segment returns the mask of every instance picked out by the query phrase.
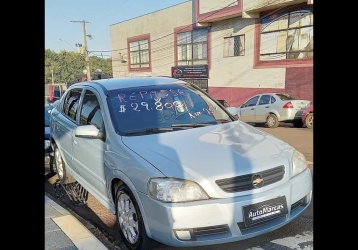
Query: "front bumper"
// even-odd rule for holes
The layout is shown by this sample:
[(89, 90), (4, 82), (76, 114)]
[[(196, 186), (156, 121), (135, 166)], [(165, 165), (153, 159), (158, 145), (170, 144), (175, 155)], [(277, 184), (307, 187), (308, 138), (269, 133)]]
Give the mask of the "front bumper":
[[(214, 244), (219, 244), (243, 240), (269, 232), (279, 228), (290, 222), (303, 212), (307, 208), (311, 202), (312, 194), (312, 178), (310, 170), (306, 169), (302, 173), (283, 184), (270, 190), (260, 193), (252, 195), (238, 196), (233, 198), (217, 199), (202, 201), (183, 203), (165, 203), (155, 200), (143, 193), (138, 193), (141, 202), (144, 209), (145, 219), (148, 225), (147, 232), (154, 239), (167, 245), (180, 247), (199, 246)], [(257, 203), (276, 198), (282, 196), (286, 196), (288, 214), (257, 225), (253, 227), (245, 227), (243, 216), (243, 207), (248, 205)], [(178, 239), (177, 235), (182, 231), (190, 231), (191, 239), (187, 240)]]

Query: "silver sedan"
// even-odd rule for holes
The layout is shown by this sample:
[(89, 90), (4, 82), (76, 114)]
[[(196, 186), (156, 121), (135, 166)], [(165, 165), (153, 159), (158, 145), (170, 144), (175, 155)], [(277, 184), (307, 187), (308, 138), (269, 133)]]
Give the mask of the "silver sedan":
[(245, 122), (253, 123), (258, 124), (267, 124), (268, 127), (273, 128), (277, 127), (280, 122), (288, 123), (292, 123), (296, 127), (303, 127), (302, 118), (302, 113), (304, 109), (310, 105), (311, 101), (302, 99), (290, 94), (280, 93), (265, 93), (256, 95), (250, 98), (243, 104), (238, 108), (238, 115), (240, 119)]

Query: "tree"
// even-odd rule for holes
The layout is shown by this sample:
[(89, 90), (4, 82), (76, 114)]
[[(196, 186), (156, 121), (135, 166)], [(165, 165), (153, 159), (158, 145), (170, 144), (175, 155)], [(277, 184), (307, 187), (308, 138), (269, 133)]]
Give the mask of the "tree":
[[(57, 53), (54, 51), (49, 49), (45, 49), (45, 68), (44, 83), (46, 84), (52, 82), (52, 78), (51, 69), (53, 69), (54, 79), (55, 83), (65, 83), (72, 82), (77, 80), (78, 75), (82, 75), (85, 68), (85, 63), (84, 56), (79, 53), (63, 50)], [(104, 59), (96, 56), (90, 56), (90, 61), (91, 75), (93, 75), (96, 69), (101, 69), (103, 75), (107, 75), (112, 74), (112, 59), (108, 58)]]

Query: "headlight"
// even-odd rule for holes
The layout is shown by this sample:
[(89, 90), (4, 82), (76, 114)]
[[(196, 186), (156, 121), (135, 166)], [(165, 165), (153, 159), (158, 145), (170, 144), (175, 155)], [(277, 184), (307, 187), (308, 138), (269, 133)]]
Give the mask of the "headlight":
[(148, 193), (152, 198), (166, 202), (185, 202), (210, 199), (209, 197), (203, 189), (199, 185), (194, 182), (180, 179), (168, 178), (156, 178), (148, 180)]
[(51, 144), (49, 140), (45, 140), (45, 150), (50, 148)]
[(293, 177), (301, 172), (307, 168), (307, 163), (304, 155), (298, 151), (296, 149), (293, 154), (292, 161), (293, 162), (292, 167), (292, 177)]

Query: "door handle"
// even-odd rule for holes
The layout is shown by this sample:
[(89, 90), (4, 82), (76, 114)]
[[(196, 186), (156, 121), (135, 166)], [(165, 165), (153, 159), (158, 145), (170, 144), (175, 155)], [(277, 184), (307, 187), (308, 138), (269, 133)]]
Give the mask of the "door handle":
[(269, 108), (269, 106), (264, 107), (267, 108)]
[(254, 108), (250, 109), (253, 110), (254, 110)]

